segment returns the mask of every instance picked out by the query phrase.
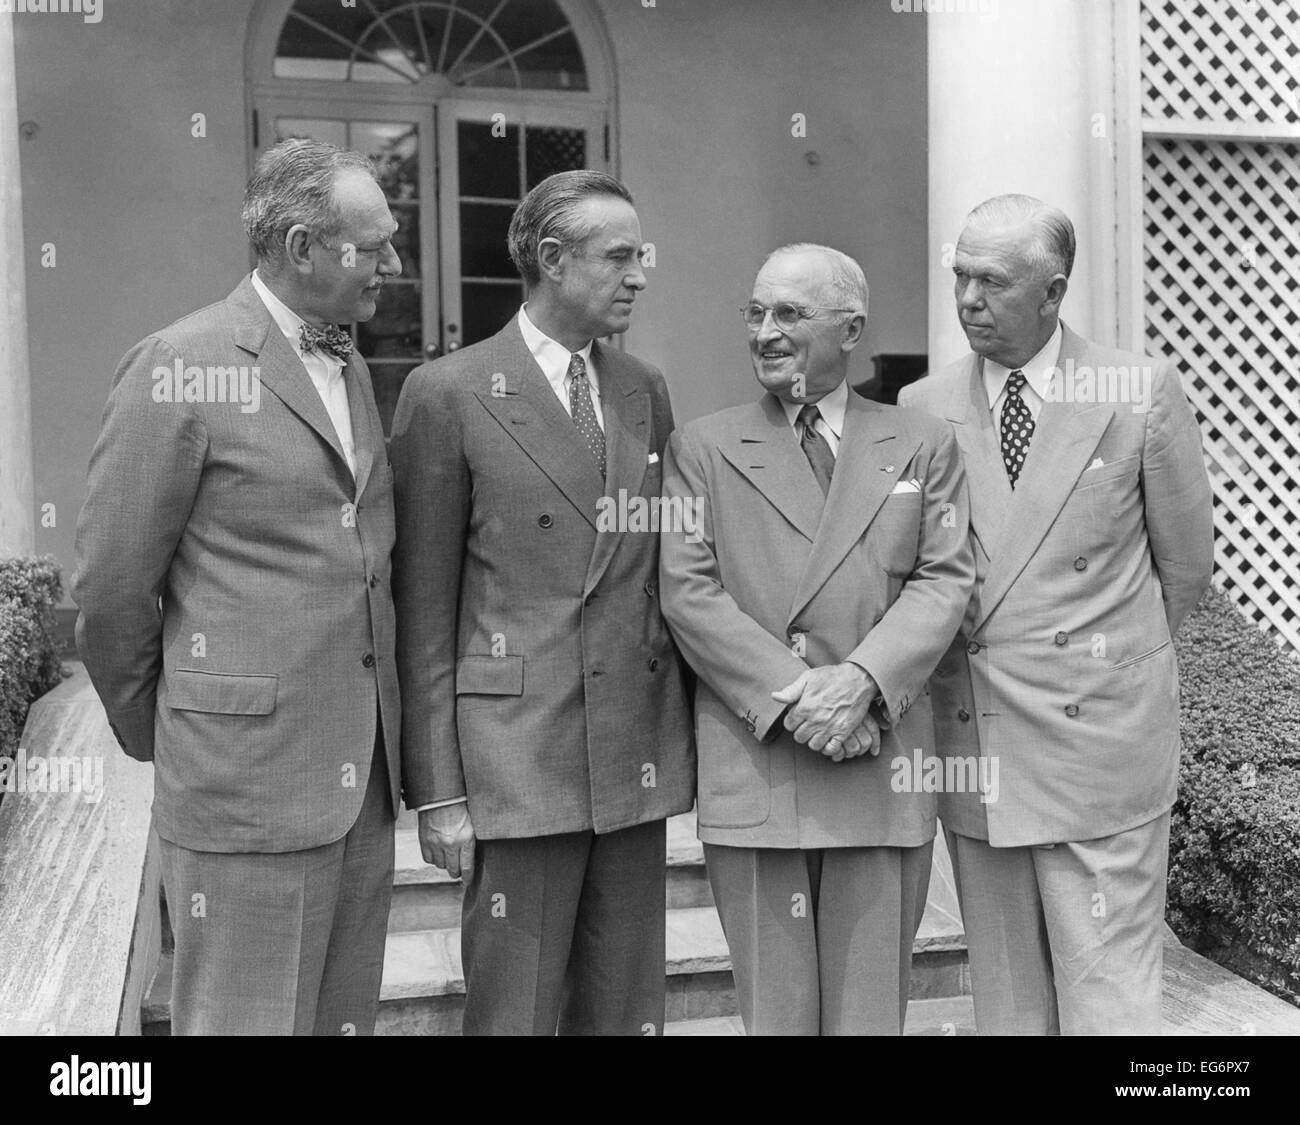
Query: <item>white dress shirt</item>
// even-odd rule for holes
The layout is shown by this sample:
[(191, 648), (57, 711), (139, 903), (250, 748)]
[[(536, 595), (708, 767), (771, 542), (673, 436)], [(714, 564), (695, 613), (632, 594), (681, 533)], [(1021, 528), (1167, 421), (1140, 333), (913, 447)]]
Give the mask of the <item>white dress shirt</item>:
[(1036, 424), (1058, 364), (1062, 338), (1062, 330), (1059, 320), (1054, 331), (1042, 348), (1022, 367), (1011, 369), (986, 358), (983, 367), (983, 378), (996, 434), (1000, 443), (1002, 409), (1006, 396), (1006, 382), (1011, 370), (1021, 370), (1027, 382), (1020, 392), (1021, 397), (1030, 410), (1031, 416)]
[(538, 364), (565, 410), (572, 418), (572, 407), (570, 399), (571, 381), (568, 371), (573, 353), (581, 356), (586, 366), (587, 381), (590, 387), (592, 403), (597, 422), (603, 433), (604, 427), (598, 376), (591, 359), (592, 345), (590, 340), (580, 352), (572, 353), (563, 345), (549, 337), (534, 325), (527, 313), (526, 306), (521, 306), (517, 320), (526, 345)]
[(334, 427), (348, 466), (354, 477), (356, 473), (356, 455), (345, 380), (343, 376), (344, 362), (332, 354), (303, 350), (300, 343), (300, 328), (306, 321), (277, 298), (254, 270), (251, 282), (279, 328), (303, 363)]
[[(844, 423), (849, 391), (847, 379), (815, 403), (820, 415), (814, 424), (815, 431), (825, 440), (833, 455), (837, 455)], [(798, 414), (807, 403), (797, 401), (789, 402), (782, 400), (782, 406), (791, 425), (795, 430), (797, 439), (803, 439), (798, 427)]]

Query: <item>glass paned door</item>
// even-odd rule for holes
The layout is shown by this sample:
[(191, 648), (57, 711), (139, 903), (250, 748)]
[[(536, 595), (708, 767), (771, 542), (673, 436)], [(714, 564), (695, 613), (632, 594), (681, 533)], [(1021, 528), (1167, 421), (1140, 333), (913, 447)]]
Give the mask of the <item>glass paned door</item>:
[(450, 101), (439, 104), (441, 252), (444, 265), (443, 322), (447, 349), (475, 343), (495, 334), (516, 312), (523, 299), (523, 286), (507, 252), (507, 232), (513, 211), (526, 192), (553, 172), (586, 168), (603, 168), (603, 115), (582, 111), (528, 111), (524, 119), (501, 112), (499, 104)]
[(522, 285), (507, 253), (506, 238), (512, 212), (524, 193), (552, 172), (586, 167), (603, 169), (603, 113), (560, 109), (529, 110), (525, 120), (503, 121), (499, 103), (451, 101), (423, 106), (390, 103), (369, 105), (348, 99), (273, 99), (259, 103), (262, 148), (293, 137), (309, 137), (363, 152), (375, 161), (389, 205), (400, 228), (393, 242), (404, 266), (401, 277), (385, 285), (372, 321), (351, 327), (359, 351), (369, 366), (384, 429), (387, 434), (405, 376), (421, 362), (494, 335), (516, 312), (523, 298)]

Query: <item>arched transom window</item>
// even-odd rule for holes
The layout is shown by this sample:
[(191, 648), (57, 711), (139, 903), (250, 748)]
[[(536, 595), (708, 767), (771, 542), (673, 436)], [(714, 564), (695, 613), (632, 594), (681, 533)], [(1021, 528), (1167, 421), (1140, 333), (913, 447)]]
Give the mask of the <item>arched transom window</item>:
[(277, 46), (273, 74), (278, 78), (365, 82), (416, 83), (431, 74), (443, 75), (455, 87), (585, 91), (588, 87), (586, 63), (575, 31), (556, 0), (356, 0), (355, 6), (343, 7), (338, 0), (296, 0), (289, 12)]

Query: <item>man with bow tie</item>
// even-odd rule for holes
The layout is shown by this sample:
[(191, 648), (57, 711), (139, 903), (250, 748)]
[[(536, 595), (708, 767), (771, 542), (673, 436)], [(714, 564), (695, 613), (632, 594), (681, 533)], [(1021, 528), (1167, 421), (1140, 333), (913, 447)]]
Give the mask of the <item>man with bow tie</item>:
[[(383, 282), (402, 271), (391, 241), (396, 226), (370, 163), (362, 155), (309, 141), (288, 141), (262, 155), (248, 184), (242, 215), (258, 266), (228, 297), (148, 337), (129, 351), (117, 370), (90, 466), (88, 495), (78, 526), (73, 595), (79, 606), (77, 645), (120, 744), (133, 759), (154, 762), (154, 817), (175, 944), (170, 1025), (175, 1034), (369, 1034), (376, 1020), (393, 867), (393, 831), (400, 785), (400, 718), (390, 577), (393, 540), (392, 477), (368, 371), (339, 324), (369, 320)], [(252, 402), (230, 402), (220, 373), (248, 369), (260, 389)], [(185, 393), (158, 395), (159, 378), (182, 371)]]
[(685, 658), (699, 676), (694, 702), (698, 744), (698, 816), (708, 872), (730, 951), (738, 1004), (748, 1034), (900, 1034), (906, 1013), (913, 942), (924, 911), (936, 823), (936, 796), (900, 772), (914, 759), (933, 755), (933, 733), (925, 682), (959, 625), (973, 582), (965, 477), (950, 428), (921, 413), (866, 401), (847, 385), (849, 358), (865, 330), (869, 292), (860, 265), (829, 247), (796, 243), (773, 252), (760, 270), (744, 314), (754, 372), (765, 393), (758, 401), (691, 422), (673, 435), (666, 460), (665, 496), (702, 504), (700, 534), (663, 528), (661, 566), (664, 612)]
[(930, 682), (941, 754), (953, 760), (981, 756), (997, 765), (1001, 788), (995, 801), (967, 793), (942, 793), (939, 808), (953, 858), (969, 951), (977, 1028), (981, 1034), (1156, 1034), (1160, 1033), (1162, 940), (1170, 812), (1176, 793), (1179, 751), (1178, 678), (1172, 637), (1210, 581), (1213, 553), (1210, 492), (1197, 424), (1175, 365), (1089, 343), (1058, 319), (1076, 249), (1073, 226), (1061, 211), (1026, 195), (990, 198), (970, 213), (953, 262), (958, 313), (972, 354), (904, 390), (899, 398), (953, 423), (970, 478), (977, 584), (961, 631)]
[(608, 526), (601, 513), (660, 496), (662, 450), (674, 424), (667, 388), (660, 372), (600, 340), (628, 329), (634, 301), (645, 286), (639, 221), (627, 188), (601, 171), (573, 171), (551, 176), (532, 189), (514, 212), (508, 247), (527, 289), (527, 302), (495, 337), (413, 371), (404, 384), (392, 429), (399, 529), (393, 585), (399, 614), (398, 657), (405, 712), (403, 751), (407, 804), (418, 812), (424, 858), (465, 881), (462, 934), (466, 1034), (659, 1034), (665, 1009), (665, 821), (691, 807), (694, 791), (693, 745), (681, 668), (660, 613), (657, 585), (658, 537), (649, 528)]

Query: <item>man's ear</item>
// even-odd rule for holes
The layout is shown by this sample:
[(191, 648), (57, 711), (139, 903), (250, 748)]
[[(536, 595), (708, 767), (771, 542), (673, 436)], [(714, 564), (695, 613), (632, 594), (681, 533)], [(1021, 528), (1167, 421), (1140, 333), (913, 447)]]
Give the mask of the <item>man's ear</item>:
[(1041, 314), (1045, 316), (1054, 315), (1059, 316), (1060, 306), (1068, 289), (1068, 280), (1064, 274), (1055, 274), (1048, 283), (1045, 297), (1040, 308)]
[(310, 253), (312, 238), (309, 230), (304, 224), (295, 224), (286, 232), (284, 239), (285, 261), (289, 268), (305, 275), (314, 272), (314, 264), (311, 260)]
[(856, 313), (847, 319), (844, 325), (843, 336), (840, 349), (845, 352), (851, 352), (861, 341), (865, 332), (866, 316), (862, 313)]
[(540, 241), (537, 253), (539, 273), (555, 282), (562, 280), (564, 270), (562, 258), (565, 246), (557, 239), (553, 238), (545, 238)]

